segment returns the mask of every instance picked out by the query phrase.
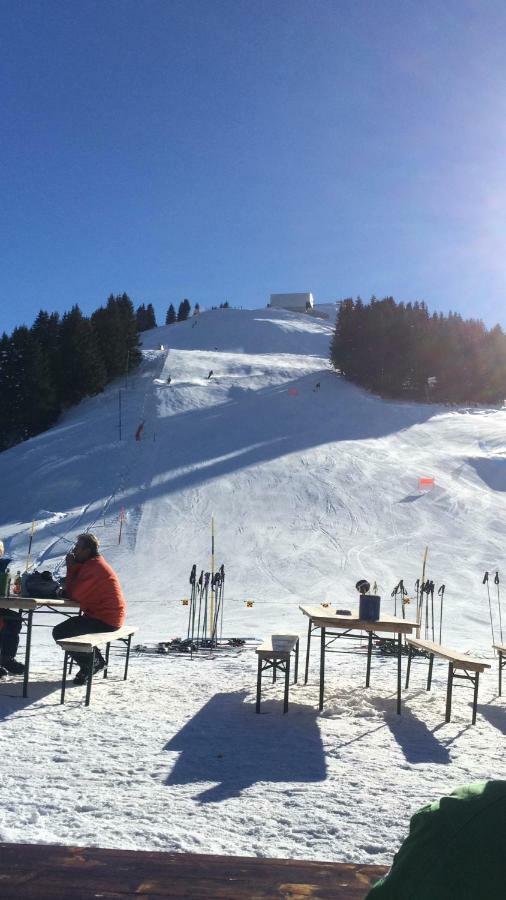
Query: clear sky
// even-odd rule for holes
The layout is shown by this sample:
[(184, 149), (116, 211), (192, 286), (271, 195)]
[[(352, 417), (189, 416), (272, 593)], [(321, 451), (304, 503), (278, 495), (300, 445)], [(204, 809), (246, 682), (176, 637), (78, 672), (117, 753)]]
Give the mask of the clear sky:
[(251, 307), (265, 305), (271, 292), (312, 290), (318, 303), (350, 296), (392, 295), (399, 300), (424, 299), (431, 309), (453, 310), (506, 325), (506, 51), (506, 4), (501, 0), (178, 0), (0, 0), (0, 330), (32, 321), (40, 307), (63, 311), (77, 301), (87, 313), (105, 301), (109, 293), (128, 292), (136, 304), (152, 302), (161, 320), (169, 304), (186, 297), (204, 307), (222, 302)]

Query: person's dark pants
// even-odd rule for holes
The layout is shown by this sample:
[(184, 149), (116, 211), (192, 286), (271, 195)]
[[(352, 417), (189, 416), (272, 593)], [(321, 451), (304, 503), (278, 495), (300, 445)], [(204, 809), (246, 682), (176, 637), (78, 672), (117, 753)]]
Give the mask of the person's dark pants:
[[(95, 618), (84, 615), (69, 618), (54, 627), (52, 633), (53, 637), (56, 641), (71, 637), (92, 633), (115, 631), (117, 626), (107, 624)], [(80, 668), (86, 671), (90, 670), (92, 654), (79, 652), (72, 652), (70, 655)], [(95, 650), (95, 661), (104, 661), (100, 652), (97, 647)]]
[(4, 657), (8, 659), (15, 658), (19, 643), (19, 636), (22, 626), (22, 622), (21, 613), (10, 610), (2, 610), (0, 618), (0, 657)]

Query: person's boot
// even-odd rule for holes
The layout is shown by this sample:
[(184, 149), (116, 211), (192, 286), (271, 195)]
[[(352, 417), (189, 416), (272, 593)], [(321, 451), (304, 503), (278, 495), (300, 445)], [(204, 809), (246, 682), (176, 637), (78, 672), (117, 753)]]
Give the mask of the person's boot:
[(5, 677), (8, 673), (7, 669), (0, 665), (0, 678), (1, 678)]
[[(90, 667), (86, 667), (79, 670), (73, 680), (76, 685), (81, 685), (85, 684), (88, 678), (90, 671)], [(102, 656), (96, 659), (93, 670), (93, 674), (95, 675), (105, 667), (105, 662)]]
[(8, 673), (13, 674), (23, 674), (25, 670), (25, 666), (13, 657), (0, 656), (0, 663), (1, 667), (5, 669)]

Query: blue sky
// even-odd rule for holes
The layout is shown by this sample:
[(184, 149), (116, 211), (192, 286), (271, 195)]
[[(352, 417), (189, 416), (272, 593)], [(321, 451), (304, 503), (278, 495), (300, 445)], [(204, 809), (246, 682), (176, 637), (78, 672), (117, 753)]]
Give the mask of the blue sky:
[(136, 304), (152, 302), (161, 320), (169, 303), (187, 297), (204, 307), (222, 302), (252, 307), (265, 305), (271, 292), (312, 290), (318, 303), (349, 296), (393, 295), (398, 300), (424, 299), (431, 309), (453, 310), (506, 325), (506, 152), (506, 3), (490, 0), (242, 0), (5, 0), (0, 5), (0, 330), (32, 321), (40, 307), (63, 311), (77, 301), (87, 313), (105, 301), (109, 293), (128, 292)]

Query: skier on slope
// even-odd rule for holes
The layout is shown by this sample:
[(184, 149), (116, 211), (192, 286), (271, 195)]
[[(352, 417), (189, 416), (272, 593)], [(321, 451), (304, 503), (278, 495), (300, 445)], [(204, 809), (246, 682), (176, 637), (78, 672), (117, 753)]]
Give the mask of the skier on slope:
[(214, 374), (212, 368), (209, 372), (208, 377), (207, 375), (207, 380), (210, 380), (213, 375)]

